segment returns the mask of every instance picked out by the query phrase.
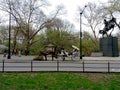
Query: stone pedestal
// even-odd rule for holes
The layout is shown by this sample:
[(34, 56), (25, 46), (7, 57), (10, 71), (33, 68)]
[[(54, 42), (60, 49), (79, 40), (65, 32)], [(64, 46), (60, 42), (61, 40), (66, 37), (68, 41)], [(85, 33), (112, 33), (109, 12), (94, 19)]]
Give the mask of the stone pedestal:
[(106, 37), (100, 38), (100, 49), (102, 52), (104, 57), (105, 56), (114, 57), (118, 57), (119, 56), (118, 45), (118, 38), (116, 37), (108, 36), (110, 37)]

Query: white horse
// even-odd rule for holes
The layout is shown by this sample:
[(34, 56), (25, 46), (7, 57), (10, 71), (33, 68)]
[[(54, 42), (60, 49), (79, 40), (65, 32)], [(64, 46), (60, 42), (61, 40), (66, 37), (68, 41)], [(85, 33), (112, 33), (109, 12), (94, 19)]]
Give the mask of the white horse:
[(68, 52), (63, 49), (61, 51), (59, 55), (62, 59), (64, 62), (65, 58), (66, 57), (70, 57), (73, 61), (74, 58), (78, 56), (79, 47), (78, 49), (76, 46), (72, 45), (73, 50), (69, 53), (70, 52)]

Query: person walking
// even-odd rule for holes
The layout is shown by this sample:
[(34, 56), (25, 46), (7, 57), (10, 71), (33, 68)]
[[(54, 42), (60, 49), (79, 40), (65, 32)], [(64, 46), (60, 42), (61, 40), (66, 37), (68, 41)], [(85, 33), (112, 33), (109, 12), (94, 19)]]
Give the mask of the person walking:
[(18, 56), (21, 57), (21, 53), (22, 54), (20, 49), (18, 52)]
[(7, 50), (5, 48), (3, 57), (5, 58), (7, 54)]

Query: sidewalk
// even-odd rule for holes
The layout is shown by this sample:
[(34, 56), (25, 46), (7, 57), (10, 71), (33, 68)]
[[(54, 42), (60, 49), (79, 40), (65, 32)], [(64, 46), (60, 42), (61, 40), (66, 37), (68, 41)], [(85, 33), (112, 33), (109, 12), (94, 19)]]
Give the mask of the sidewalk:
[(30, 61), (31, 59), (32, 61), (35, 56), (28, 56), (22, 55), (21, 57), (13, 55), (12, 54), (11, 59), (7, 59), (7, 57), (3, 57), (2, 53), (1, 55), (0, 53), (0, 61), (3, 60), (29, 60)]
[[(120, 61), (120, 57), (83, 57), (83, 59), (81, 60), (86, 61)], [(22, 55), (21, 57), (17, 56), (13, 56), (15, 55), (11, 56), (11, 59), (7, 59), (7, 57), (3, 57), (2, 53), (1, 55), (0, 53), (0, 61), (5, 60), (14, 60), (18, 61), (16, 60), (21, 61), (29, 61), (34, 60), (32, 59), (36, 56), (26, 56)], [(79, 61), (80, 59), (81, 58), (77, 57), (73, 59), (76, 61)], [(59, 60), (63, 61), (62, 60), (61, 58), (56, 58), (58, 59), (54, 58), (54, 61)], [(66, 57), (66, 61), (68, 60), (72, 60), (71, 59), (70, 57)], [(52, 61), (52, 58), (50, 57), (48, 57), (48, 61)]]
[(108, 61), (120, 61), (120, 57), (83, 57), (83, 60), (90, 60), (88, 61), (92, 60), (96, 60), (101, 61), (99, 60)]

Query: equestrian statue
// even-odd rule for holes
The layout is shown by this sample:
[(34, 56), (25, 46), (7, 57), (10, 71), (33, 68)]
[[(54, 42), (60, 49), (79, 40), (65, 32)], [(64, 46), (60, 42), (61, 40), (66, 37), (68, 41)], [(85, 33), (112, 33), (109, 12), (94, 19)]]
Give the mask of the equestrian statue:
[[(111, 34), (113, 31), (115, 26), (116, 20), (117, 19), (113, 17), (113, 18), (108, 21), (105, 19), (104, 20), (104, 25), (105, 25), (103, 29), (104, 30), (99, 30), (99, 33), (102, 34), (103, 38), (105, 36), (103, 35), (110, 36), (111, 36)], [(112, 29), (112, 30), (109, 35), (107, 32)]]

